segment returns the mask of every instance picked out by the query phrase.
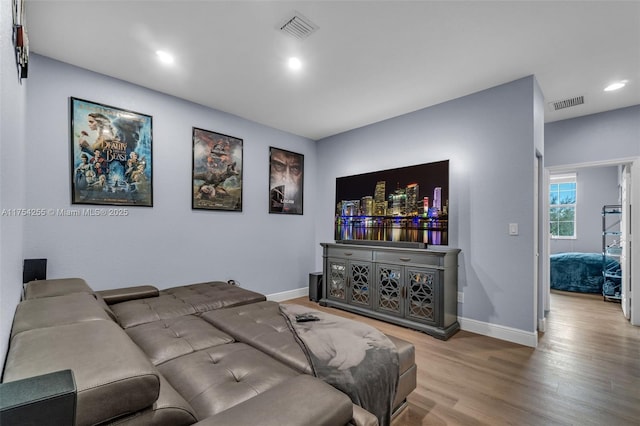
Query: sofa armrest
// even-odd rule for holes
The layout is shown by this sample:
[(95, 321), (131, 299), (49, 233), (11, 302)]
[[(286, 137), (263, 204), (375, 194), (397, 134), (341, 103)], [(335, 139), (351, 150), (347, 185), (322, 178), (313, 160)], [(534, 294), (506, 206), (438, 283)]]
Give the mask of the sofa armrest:
[(352, 420), (352, 403), (348, 396), (320, 380), (308, 375), (300, 375), (286, 381), (256, 396), (217, 414), (198, 422), (193, 426), (226, 426), (249, 425), (272, 426), (329, 426), (346, 425)]
[(46, 424), (54, 424), (62, 426), (73, 426), (75, 422), (77, 392), (73, 374), (71, 370), (63, 370), (0, 384), (0, 424), (7, 426)]
[(142, 285), (144, 286), (139, 286), (115, 289), (98, 291), (96, 293), (100, 295), (108, 305), (110, 305), (122, 302), (146, 298), (155, 297), (159, 296), (159, 291), (156, 287), (149, 285)]

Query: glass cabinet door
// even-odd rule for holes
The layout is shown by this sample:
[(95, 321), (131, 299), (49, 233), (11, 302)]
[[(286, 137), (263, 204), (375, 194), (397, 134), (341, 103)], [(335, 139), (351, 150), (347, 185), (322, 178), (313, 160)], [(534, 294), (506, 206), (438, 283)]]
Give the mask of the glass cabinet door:
[(349, 304), (362, 305), (371, 307), (371, 272), (371, 263), (357, 262), (351, 262), (349, 269), (350, 272), (348, 280), (349, 294)]
[(400, 316), (403, 314), (402, 294), (403, 276), (403, 267), (390, 265), (380, 265), (377, 265), (377, 281), (378, 285), (376, 299), (376, 310), (387, 313)]
[(436, 325), (437, 320), (438, 308), (437, 303), (438, 297), (437, 293), (439, 272), (436, 270), (413, 268), (406, 268), (407, 280), (407, 294), (405, 318)]
[(346, 273), (347, 269), (347, 265), (345, 261), (333, 259), (328, 259), (328, 280), (326, 285), (327, 297), (343, 301), (346, 301), (347, 277)]

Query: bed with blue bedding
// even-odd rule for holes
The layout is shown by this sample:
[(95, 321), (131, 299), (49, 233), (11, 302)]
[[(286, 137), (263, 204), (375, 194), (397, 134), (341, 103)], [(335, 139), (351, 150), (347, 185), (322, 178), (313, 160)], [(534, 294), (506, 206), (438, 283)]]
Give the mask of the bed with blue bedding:
[[(612, 296), (620, 289), (620, 278), (608, 278), (605, 282), (603, 274), (603, 258), (602, 253), (587, 253), (569, 252), (565, 253), (554, 254), (550, 256), (550, 285), (552, 289), (575, 292), (600, 294)], [(608, 275), (620, 275), (620, 263), (615, 259), (607, 256), (605, 265)]]

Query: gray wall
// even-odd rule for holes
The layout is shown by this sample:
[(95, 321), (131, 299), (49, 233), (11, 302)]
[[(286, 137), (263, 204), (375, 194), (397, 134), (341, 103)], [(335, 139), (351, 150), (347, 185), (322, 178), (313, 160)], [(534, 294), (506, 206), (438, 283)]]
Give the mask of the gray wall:
[(577, 171), (578, 191), (578, 239), (566, 241), (552, 240), (550, 244), (550, 254), (567, 251), (596, 252), (601, 251), (601, 241), (598, 234), (601, 227), (601, 217), (597, 213), (604, 204), (615, 204), (619, 203), (618, 172), (616, 167), (581, 167), (593, 163), (599, 163), (607, 161), (627, 160), (640, 156), (640, 105), (582, 117), (545, 124), (545, 166), (557, 170)]
[[(154, 208), (130, 207), (128, 217), (38, 217), (25, 219), (24, 256), (49, 258), (49, 278), (81, 276), (96, 290), (150, 283), (160, 288), (209, 280), (236, 279), (245, 287), (269, 294), (305, 287), (314, 265), (314, 227), (315, 215), (313, 189), (316, 185), (315, 142), (230, 115), (43, 57), (35, 55), (29, 79), (27, 116), (29, 123), (26, 136), (26, 155), (28, 163), (26, 206), (36, 208), (79, 208), (84, 206), (70, 204), (69, 96), (75, 97), (153, 115), (153, 170)], [(244, 140), (244, 169), (243, 212), (191, 210), (192, 126), (235, 136)], [(284, 215), (268, 214), (268, 177), (269, 145), (290, 150), (305, 155), (305, 215)]]
[(546, 154), (545, 167), (561, 166), (628, 158), (640, 156), (640, 105), (634, 106), (592, 115), (545, 124), (545, 150)]
[[(533, 242), (534, 222), (534, 160), (536, 147), (541, 151), (542, 119), (542, 97), (534, 77), (528, 77), (445, 103), (318, 141), (318, 209), (317, 242), (333, 241), (333, 211), (335, 203), (335, 181), (337, 177), (434, 161), (450, 159), (450, 225), (449, 244), (462, 250), (459, 265), (459, 290), (464, 292), (465, 304), (459, 304), (459, 316), (529, 332), (535, 331)], [(520, 236), (508, 236), (508, 223), (519, 223)]]
[(602, 242), (601, 234), (602, 220), (601, 211), (604, 204), (619, 204), (618, 167), (614, 166), (590, 167), (578, 169), (576, 177), (577, 189), (576, 212), (576, 239), (550, 239), (550, 254), (569, 252), (600, 253)]
[[(0, 6), (0, 58), (0, 85), (1, 89), (0, 106), (0, 211), (24, 207), (25, 172), (25, 115), (27, 79), (22, 85), (18, 82), (14, 48), (11, 40), (12, 28), (11, 1), (1, 1)], [(20, 299), (22, 278), (23, 236), (24, 217), (7, 216), (5, 211), (0, 217), (0, 369), (4, 364), (15, 308)]]

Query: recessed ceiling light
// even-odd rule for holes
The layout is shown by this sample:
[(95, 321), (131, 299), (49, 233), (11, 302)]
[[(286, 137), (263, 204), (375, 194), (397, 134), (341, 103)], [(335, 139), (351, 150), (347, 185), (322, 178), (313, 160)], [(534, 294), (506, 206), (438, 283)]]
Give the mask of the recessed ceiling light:
[(297, 70), (301, 69), (302, 65), (302, 63), (299, 59), (295, 57), (291, 57), (290, 59), (289, 57), (288, 64), (289, 68), (293, 70)]
[(624, 87), (628, 81), (629, 80), (623, 80), (616, 82), (609, 85), (603, 90), (605, 91), (613, 91), (618, 90)]
[(156, 54), (160, 60), (162, 62), (166, 64), (172, 64), (174, 61), (174, 57), (170, 54), (169, 53), (164, 51), (159, 50), (155, 52), (157, 53)]

